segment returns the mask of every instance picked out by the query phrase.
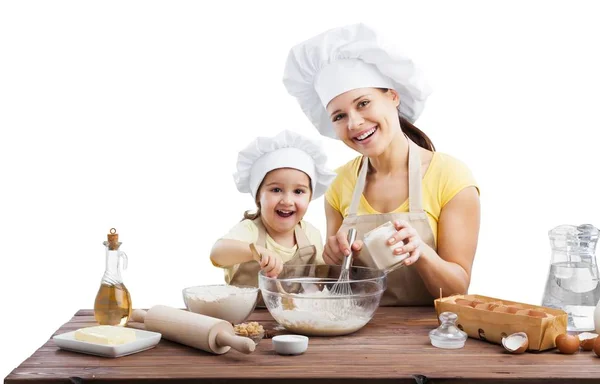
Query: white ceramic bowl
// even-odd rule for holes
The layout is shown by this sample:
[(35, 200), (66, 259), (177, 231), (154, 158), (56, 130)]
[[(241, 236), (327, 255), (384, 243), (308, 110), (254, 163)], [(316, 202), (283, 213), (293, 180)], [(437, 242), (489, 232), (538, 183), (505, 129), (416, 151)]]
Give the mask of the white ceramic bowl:
[(296, 355), (304, 353), (307, 350), (309, 338), (305, 336), (297, 335), (279, 335), (272, 338), (272, 342), (275, 350), (278, 354), (287, 355)]
[(217, 285), (209, 285), (189, 287), (183, 290), (183, 298), (188, 311), (228, 321), (234, 325), (244, 322), (254, 310), (256, 305), (259, 291), (257, 287), (236, 287), (223, 284)]

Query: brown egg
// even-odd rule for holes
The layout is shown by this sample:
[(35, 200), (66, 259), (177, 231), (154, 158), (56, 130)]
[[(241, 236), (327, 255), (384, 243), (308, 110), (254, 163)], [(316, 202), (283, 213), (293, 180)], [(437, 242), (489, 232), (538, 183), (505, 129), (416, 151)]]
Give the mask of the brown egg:
[(505, 307), (507, 308), (506, 312), (512, 314), (514, 314), (521, 310), (521, 308), (520, 307), (510, 306)]
[(472, 302), (474, 301), (458, 298), (456, 300), (456, 304), (464, 306), (469, 306), (473, 307), (476, 305)]
[(533, 310), (531, 309), (520, 309), (515, 312), (516, 315), (523, 315), (531, 317), (544, 318), (548, 316), (545, 312)]
[(597, 337), (594, 341), (593, 350), (595, 354), (599, 357), (600, 357), (600, 337)]
[(508, 307), (503, 305), (500, 305), (492, 309), (494, 312), (507, 313), (508, 311)]
[(564, 354), (573, 354), (578, 352), (580, 345), (580, 341), (577, 335), (561, 334), (556, 337), (555, 341), (558, 351)]
[(578, 336), (580, 340), (580, 348), (586, 351), (590, 351), (593, 350), (595, 341), (599, 334), (587, 332), (584, 332), (578, 335)]
[(529, 312), (529, 316), (534, 317), (544, 318), (548, 317), (547, 313), (546, 313), (542, 311), (530, 310)]

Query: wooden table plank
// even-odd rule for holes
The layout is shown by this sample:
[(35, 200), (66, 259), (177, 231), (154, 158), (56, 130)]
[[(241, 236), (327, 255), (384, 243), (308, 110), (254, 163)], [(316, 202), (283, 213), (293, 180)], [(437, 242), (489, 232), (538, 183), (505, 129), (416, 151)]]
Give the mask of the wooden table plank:
[[(472, 339), (468, 340), (464, 348), (459, 350), (443, 350), (432, 347), (427, 333), (438, 325), (433, 308), (405, 307), (401, 308), (380, 308), (371, 322), (353, 335), (334, 337), (310, 337), (308, 352), (299, 356), (280, 356), (274, 353), (270, 339), (263, 339), (253, 354), (245, 355), (233, 350), (223, 355), (215, 355), (165, 340), (152, 350), (116, 359), (97, 357), (58, 349), (51, 339), (5, 378), (5, 383), (131, 383), (197, 382), (222, 383), (284, 382), (289, 383), (314, 382), (343, 383), (419, 383), (503, 383), (508, 382), (539, 383), (585, 383), (600, 382), (600, 359), (591, 352), (581, 352), (575, 355), (563, 355), (553, 351), (516, 355), (506, 354), (500, 346)], [(55, 335), (95, 324), (92, 310), (79, 310), (70, 321), (59, 328)], [(257, 310), (249, 319), (272, 327), (275, 323), (267, 311)]]

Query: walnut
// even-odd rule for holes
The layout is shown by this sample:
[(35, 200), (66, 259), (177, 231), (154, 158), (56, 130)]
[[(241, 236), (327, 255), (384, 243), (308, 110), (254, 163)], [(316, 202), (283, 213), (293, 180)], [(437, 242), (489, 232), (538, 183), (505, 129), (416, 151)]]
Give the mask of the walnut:
[(258, 335), (264, 332), (264, 329), (262, 325), (261, 325), (257, 322), (251, 322), (249, 323), (245, 323), (239, 324), (234, 326), (234, 330), (238, 335), (248, 337)]

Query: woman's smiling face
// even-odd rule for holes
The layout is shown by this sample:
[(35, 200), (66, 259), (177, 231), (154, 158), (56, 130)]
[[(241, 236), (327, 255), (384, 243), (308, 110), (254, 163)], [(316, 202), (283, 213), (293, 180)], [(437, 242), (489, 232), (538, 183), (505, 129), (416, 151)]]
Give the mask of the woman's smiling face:
[(398, 115), (399, 98), (397, 92), (393, 90), (384, 91), (376, 88), (360, 88), (351, 90), (337, 96), (329, 102), (326, 109), (329, 115), (337, 136), (349, 147), (368, 157), (375, 157), (381, 154), (387, 148), (393, 137), (401, 131)]

